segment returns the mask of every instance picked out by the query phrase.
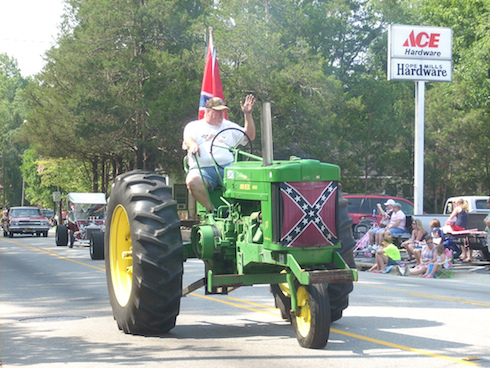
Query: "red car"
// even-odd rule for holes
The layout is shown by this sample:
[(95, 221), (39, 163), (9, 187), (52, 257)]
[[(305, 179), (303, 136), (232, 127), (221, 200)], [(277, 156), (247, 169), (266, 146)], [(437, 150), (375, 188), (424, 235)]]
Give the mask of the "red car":
[(24, 207), (11, 207), (8, 211), (6, 215), (2, 220), (2, 224), (4, 236), (12, 237), (16, 234), (28, 234), (47, 237), (49, 228), (49, 221), (46, 216), (44, 216), (39, 208), (23, 206)]
[(377, 204), (380, 203), (385, 211), (385, 204), (387, 200), (392, 199), (401, 205), (401, 209), (405, 215), (413, 215), (414, 211), (414, 204), (410, 201), (403, 198), (383, 195), (346, 195), (342, 196), (349, 200), (348, 209), (349, 214), (353, 221), (353, 227), (363, 220), (367, 218), (374, 220), (379, 224), (382, 216), (377, 213)]

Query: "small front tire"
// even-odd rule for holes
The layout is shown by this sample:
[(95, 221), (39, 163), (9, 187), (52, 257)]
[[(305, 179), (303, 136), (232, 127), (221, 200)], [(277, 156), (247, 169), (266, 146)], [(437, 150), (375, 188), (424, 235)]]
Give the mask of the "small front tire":
[(313, 285), (300, 285), (296, 291), (298, 303), (298, 315), (291, 315), (292, 322), (298, 342), (302, 347), (316, 349), (323, 349), (327, 343), (330, 331), (331, 319), (329, 298), (327, 289), (324, 284), (315, 284)]

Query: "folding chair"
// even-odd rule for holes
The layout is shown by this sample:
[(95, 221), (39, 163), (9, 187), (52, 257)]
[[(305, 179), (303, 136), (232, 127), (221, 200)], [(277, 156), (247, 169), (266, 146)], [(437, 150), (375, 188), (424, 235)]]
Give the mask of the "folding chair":
[[(440, 266), (437, 271), (435, 275), (436, 278), (453, 278), (454, 276), (453, 272), (454, 268), (454, 261), (453, 252), (449, 249), (445, 248), (446, 255), (446, 259), (445, 261), (438, 264)], [(443, 265), (447, 264), (446, 267)]]

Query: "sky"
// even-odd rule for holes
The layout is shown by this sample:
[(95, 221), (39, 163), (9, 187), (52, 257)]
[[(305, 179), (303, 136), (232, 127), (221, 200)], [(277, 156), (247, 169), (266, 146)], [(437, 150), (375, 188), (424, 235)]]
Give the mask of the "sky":
[(45, 63), (43, 59), (43, 54), (49, 49), (56, 44), (56, 40), (60, 23), (61, 25), (64, 4), (62, 0), (0, 0), (0, 53), (7, 53), (8, 56), (17, 60), (19, 69), (24, 77), (36, 74), (41, 71)]

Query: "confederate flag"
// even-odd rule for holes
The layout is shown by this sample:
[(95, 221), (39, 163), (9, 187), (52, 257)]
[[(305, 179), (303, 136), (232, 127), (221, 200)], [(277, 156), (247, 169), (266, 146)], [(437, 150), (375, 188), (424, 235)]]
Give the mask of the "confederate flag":
[(285, 182), (280, 184), (281, 192), (283, 203), (283, 221), (281, 233), (281, 242), (283, 246), (292, 247), (300, 247), (329, 246), (337, 244), (339, 240), (337, 236), (337, 181), (324, 181), (322, 182)]
[[(213, 97), (221, 97), (225, 102), (223, 91), (220, 75), (218, 61), (216, 55), (216, 50), (214, 46), (212, 34), (210, 30), (210, 37), (206, 61), (203, 78), (199, 107), (199, 119), (203, 119), (204, 115), (206, 102)], [(224, 112), (224, 118), (227, 118), (226, 109)]]

